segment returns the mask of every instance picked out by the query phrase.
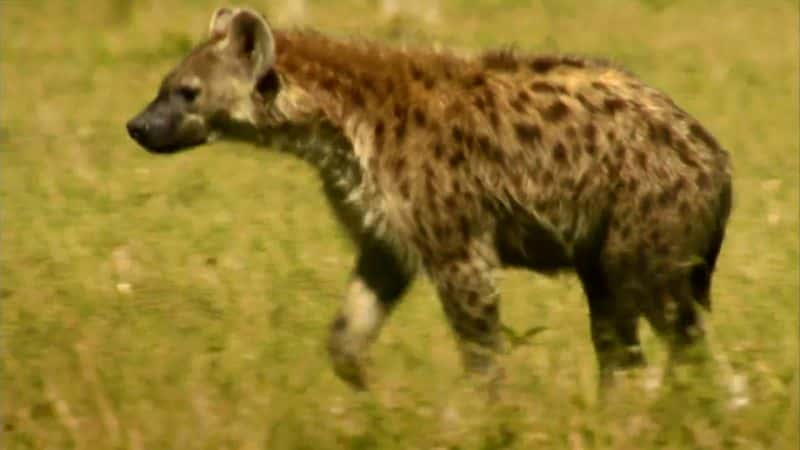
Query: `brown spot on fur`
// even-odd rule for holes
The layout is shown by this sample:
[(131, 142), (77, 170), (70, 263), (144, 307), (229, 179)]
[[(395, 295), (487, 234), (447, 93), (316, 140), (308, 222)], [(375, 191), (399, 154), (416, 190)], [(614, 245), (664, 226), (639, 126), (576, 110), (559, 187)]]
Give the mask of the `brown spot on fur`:
[(486, 79), (484, 74), (479, 73), (471, 76), (466, 79), (464, 84), (467, 89), (471, 89), (481, 87), (486, 85)]
[(401, 196), (405, 199), (411, 198), (410, 197), (410, 183), (408, 179), (408, 178), (403, 177), (400, 181), (399, 188)]
[(699, 124), (695, 122), (690, 125), (689, 130), (692, 136), (700, 140), (712, 150), (716, 150), (720, 148), (719, 144), (713, 136), (703, 127)]
[(621, 144), (618, 144), (615, 148), (615, 152), (619, 160), (623, 160), (625, 158), (626, 154), (626, 150), (627, 150), (625, 146)]
[(553, 156), (555, 161), (562, 164), (567, 162), (567, 154), (566, 149), (562, 143), (558, 142), (553, 149)]
[(599, 81), (595, 81), (591, 83), (591, 86), (596, 89), (602, 91), (606, 93), (610, 92), (610, 88), (604, 83)]
[(615, 97), (612, 97), (604, 99), (603, 106), (605, 112), (609, 114), (614, 115), (618, 112), (624, 110), (627, 106), (627, 102), (621, 98)]
[(543, 168), (541, 174), (541, 180), (544, 185), (548, 185), (554, 182), (554, 177), (551, 171), (546, 168)]
[(525, 104), (517, 99), (513, 99), (510, 103), (513, 109), (519, 113), (523, 113), (526, 111)]
[(451, 168), (455, 169), (464, 164), (466, 160), (465, 156), (462, 151), (457, 151), (451, 156), (449, 160), (449, 164)]
[(382, 149), (384, 141), (385, 127), (384, 122), (378, 119), (375, 127), (374, 134), (374, 138), (376, 150), (380, 151)]
[(470, 222), (468, 216), (462, 215), (459, 219), (459, 228), (461, 233), (462, 239), (467, 239), (470, 235)]
[(484, 112), (486, 107), (486, 104), (483, 98), (479, 96), (480, 97), (476, 97), (473, 101), (474, 105), (482, 112)]
[(421, 69), (414, 64), (411, 64), (409, 68), (410, 76), (411, 74), (412, 79), (416, 81), (420, 81), (423, 77), (423, 73)]
[(619, 229), (620, 238), (624, 240), (629, 238), (631, 229), (627, 223), (626, 224), (622, 224)]
[(588, 123), (584, 128), (584, 137), (590, 142), (594, 142), (596, 138), (597, 129), (595, 125), (592, 123)]
[(664, 123), (655, 123), (651, 122), (648, 125), (649, 134), (650, 138), (653, 142), (666, 144), (668, 146), (672, 146), (672, 133), (668, 125)]
[(516, 71), (519, 67), (519, 62), (511, 51), (505, 50), (498, 51), (491, 51), (484, 54), (482, 60), (484, 67), (490, 70), (507, 71)]
[(564, 102), (557, 100), (550, 105), (546, 110), (542, 112), (542, 118), (547, 121), (552, 122), (557, 122), (562, 120), (568, 115), (570, 111), (568, 106)]
[(423, 81), (423, 85), (426, 90), (432, 90), (436, 83), (435, 84), (435, 79), (431, 77), (426, 77)]
[(652, 200), (650, 194), (646, 194), (642, 196), (639, 206), (640, 208), (640, 212), (643, 217), (647, 217), (651, 211), (652, 205)]
[(493, 110), (494, 111), (491, 111), (489, 115), (490, 121), (492, 127), (496, 132), (499, 128), (500, 123), (499, 119), (499, 116), (497, 112)]
[(514, 127), (515, 132), (518, 138), (523, 141), (528, 141), (536, 143), (541, 140), (541, 129), (536, 124), (516, 123)]
[(699, 167), (698, 162), (694, 159), (690, 150), (684, 141), (681, 140), (676, 143), (676, 148), (678, 155), (679, 159), (686, 165), (690, 167)]
[(393, 111), (395, 117), (398, 121), (403, 122), (406, 120), (407, 112), (407, 107), (401, 103), (395, 103)]
[(335, 78), (331, 77), (324, 77), (320, 82), (320, 88), (324, 90), (324, 91), (331, 92), (335, 90), (337, 86), (337, 82)]
[(645, 172), (648, 166), (647, 161), (647, 155), (646, 153), (642, 151), (638, 151), (636, 154), (636, 161), (641, 170)]
[(451, 135), (454, 141), (458, 142), (456, 143), (461, 143), (464, 139), (464, 135), (463, 131), (458, 125), (452, 127), (451, 131)]
[(675, 198), (676, 193), (670, 189), (664, 189), (659, 195), (657, 201), (661, 207), (665, 207), (675, 201), (676, 197)]
[(491, 146), (491, 142), (489, 138), (486, 134), (482, 134), (477, 137), (477, 145), (482, 149), (486, 150), (490, 150)]
[(426, 116), (424, 112), (418, 107), (414, 107), (413, 114), (415, 122), (418, 127), (424, 127), (426, 123)]
[(365, 105), (365, 99), (362, 93), (362, 92), (357, 89), (353, 89), (351, 92), (351, 102), (359, 108), (363, 108)]
[(406, 123), (403, 121), (401, 121), (396, 124), (394, 131), (395, 131), (395, 136), (396, 144), (402, 144), (406, 134)]
[(530, 66), (533, 71), (539, 73), (545, 73), (550, 71), (557, 66), (560, 62), (558, 58), (550, 56), (543, 56), (535, 59), (531, 61)]
[(434, 146), (434, 158), (438, 160), (441, 160), (444, 155), (444, 145), (439, 140)]
[(374, 93), (378, 93), (378, 89), (374, 80), (367, 74), (363, 74), (360, 79), (361, 87), (365, 89)]

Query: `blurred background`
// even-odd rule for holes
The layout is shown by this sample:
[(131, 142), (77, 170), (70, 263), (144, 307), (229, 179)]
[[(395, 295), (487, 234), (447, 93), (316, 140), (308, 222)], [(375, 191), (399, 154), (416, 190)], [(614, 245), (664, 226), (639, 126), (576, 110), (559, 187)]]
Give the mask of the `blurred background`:
[(154, 96), (160, 79), (204, 34), (217, 0), (9, 0), (0, 2), (0, 202), (0, 252), (2, 441), (5, 449), (497, 449), (501, 448), (606, 449), (797, 449), (798, 434), (798, 6), (788, 0), (438, 0), (251, 0), (248, 4), (265, 12), (275, 26), (310, 26), (338, 36), (364, 36), (396, 45), (448, 46), (466, 51), (512, 44), (524, 52), (566, 52), (606, 57), (625, 65), (701, 120), (732, 154), (735, 170), (735, 207), (713, 290), (714, 313), (708, 318), (718, 380), (697, 380), (690, 393), (658, 388), (656, 375), (665, 351), (645, 328), (644, 346), (655, 369), (625, 384), (601, 405), (595, 397), (595, 363), (588, 334), (587, 308), (575, 279), (507, 271), (501, 281), (503, 322), (519, 332), (541, 325), (546, 330), (502, 358), (508, 375), (500, 403), (487, 407), (461, 376), (453, 341), (428, 281), (419, 279), (373, 349), (373, 395), (354, 395), (329, 370), (323, 342), (355, 256), (352, 248), (327, 212), (315, 173), (299, 160), (248, 145), (219, 143), (169, 158), (149, 156), (126, 137), (123, 123)]

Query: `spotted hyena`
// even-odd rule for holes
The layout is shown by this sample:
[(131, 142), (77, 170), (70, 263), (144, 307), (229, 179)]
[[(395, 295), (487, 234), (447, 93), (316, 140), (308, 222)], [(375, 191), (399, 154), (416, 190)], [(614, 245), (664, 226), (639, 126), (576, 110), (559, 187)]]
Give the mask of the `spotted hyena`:
[(365, 385), (363, 361), (380, 328), (419, 269), (431, 278), (459, 345), (465, 367), (474, 374), (497, 374), (493, 358), (499, 346), (499, 299), (492, 273), (502, 267), (521, 267), (545, 273), (572, 269), (578, 275), (588, 300), (592, 337), (603, 381), (616, 370), (644, 364), (637, 334), (637, 321), (642, 315), (667, 342), (674, 358), (704, 339), (698, 307), (710, 308), (709, 286), (731, 206), (729, 155), (703, 126), (666, 96), (615, 65), (599, 60), (566, 56), (530, 56), (508, 51), (490, 51), (469, 58), (442, 51), (398, 49), (362, 40), (338, 40), (316, 32), (272, 29), (260, 14), (245, 8), (222, 8), (212, 14), (209, 36), (164, 78), (154, 101), (126, 125), (131, 136), (153, 153), (171, 153), (221, 137), (258, 142), (302, 157), (318, 169), (331, 208), (358, 247), (359, 254), (340, 312), (332, 323), (328, 346), (336, 374), (358, 388)]

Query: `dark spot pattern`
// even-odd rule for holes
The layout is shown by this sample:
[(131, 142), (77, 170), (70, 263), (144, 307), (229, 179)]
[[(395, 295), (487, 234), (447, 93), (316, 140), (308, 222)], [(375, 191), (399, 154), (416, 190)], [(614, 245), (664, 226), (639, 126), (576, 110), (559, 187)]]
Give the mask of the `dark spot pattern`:
[(453, 126), (451, 130), (451, 135), (454, 141), (461, 144), (464, 139), (464, 134), (462, 129), (458, 126)]
[(451, 168), (455, 169), (464, 164), (466, 160), (465, 156), (462, 151), (457, 151), (459, 152), (456, 152), (451, 156), (449, 160), (449, 164)]
[(719, 144), (713, 136), (703, 127), (697, 123), (692, 123), (689, 128), (690, 134), (697, 139), (701, 141), (711, 149), (713, 150), (717, 150), (720, 148)]
[(603, 104), (603, 108), (605, 112), (611, 115), (614, 115), (619, 112), (624, 110), (627, 106), (627, 102), (621, 98), (615, 97), (609, 97), (604, 100)]
[(413, 80), (418, 81), (422, 79), (423, 75), (423, 73), (421, 69), (414, 64), (411, 64), (409, 70), (411, 76)]
[(396, 144), (402, 144), (405, 138), (406, 132), (406, 125), (405, 121), (401, 121), (396, 124), (395, 129), (395, 136)]
[(441, 142), (437, 142), (434, 146), (434, 158), (438, 160), (442, 159), (444, 155), (444, 146)]
[(472, 89), (481, 87), (486, 85), (487, 81), (484, 74), (478, 73), (467, 78), (464, 84), (467, 89)]
[(559, 65), (559, 59), (555, 57), (549, 56), (545, 56), (534, 59), (530, 64), (530, 67), (534, 72), (542, 74), (550, 71), (554, 68)]
[(533, 124), (521, 123), (516, 123), (514, 127), (515, 132), (518, 138), (523, 141), (537, 142), (541, 140), (542, 135), (541, 130), (537, 125)]
[(647, 194), (642, 197), (639, 206), (640, 208), (640, 212), (643, 217), (647, 217), (650, 213), (652, 208), (652, 200), (651, 195)]
[(519, 69), (519, 62), (512, 52), (507, 50), (501, 50), (499, 51), (491, 51), (484, 54), (482, 60), (484, 67), (490, 70), (495, 70), (507, 72), (516, 71)]
[(553, 149), (553, 156), (554, 160), (558, 163), (563, 164), (567, 162), (567, 152), (562, 142), (558, 142)]
[(385, 126), (384, 121), (378, 120), (375, 126), (374, 134), (375, 146), (378, 151), (382, 149), (384, 140), (385, 130)]
[(350, 97), (351, 97), (351, 101), (356, 107), (360, 108), (364, 108), (366, 103), (365, 99), (361, 91), (357, 89), (352, 89)]
[(414, 109), (413, 114), (415, 122), (418, 127), (424, 127), (427, 121), (425, 113), (418, 107)]
[(542, 118), (549, 122), (558, 122), (564, 119), (568, 115), (570, 111), (568, 106), (562, 101), (559, 100), (554, 102), (547, 108), (542, 113)]

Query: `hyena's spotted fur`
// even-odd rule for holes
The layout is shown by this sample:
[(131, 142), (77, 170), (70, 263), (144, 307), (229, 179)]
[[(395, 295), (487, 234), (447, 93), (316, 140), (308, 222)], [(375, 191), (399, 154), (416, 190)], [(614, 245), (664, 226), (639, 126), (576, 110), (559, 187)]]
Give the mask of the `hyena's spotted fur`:
[(319, 169), (332, 209), (360, 248), (356, 268), (341, 311), (332, 326), (329, 347), (336, 373), (356, 386), (364, 386), (363, 358), (387, 316), (420, 266), (430, 275), (459, 343), (467, 369), (492, 374), (494, 353), (499, 348), (499, 304), (491, 272), (504, 266), (519, 266), (542, 272), (574, 269), (582, 282), (589, 304), (592, 337), (604, 381), (613, 370), (643, 364), (637, 333), (638, 318), (643, 315), (670, 345), (674, 356), (703, 337), (697, 305), (709, 307), (710, 282), (732, 201), (728, 154), (702, 126), (667, 97), (625, 71), (603, 61), (561, 56), (526, 56), (500, 51), (469, 58), (425, 50), (401, 50), (363, 41), (334, 39), (311, 31), (272, 30), (261, 16), (246, 9), (222, 8), (213, 15), (209, 39), (194, 50), (165, 80), (158, 97), (129, 127), (133, 136), (153, 151), (170, 151), (205, 141), (211, 133), (259, 141), (304, 157)]

